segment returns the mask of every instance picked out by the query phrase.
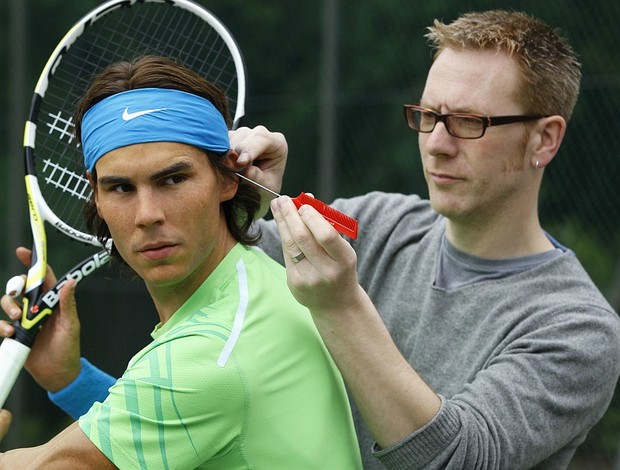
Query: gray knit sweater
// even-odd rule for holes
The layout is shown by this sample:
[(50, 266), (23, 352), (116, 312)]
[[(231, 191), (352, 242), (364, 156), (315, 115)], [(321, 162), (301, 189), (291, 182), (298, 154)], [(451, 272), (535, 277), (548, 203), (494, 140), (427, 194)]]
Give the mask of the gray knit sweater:
[[(375, 304), (401, 353), (421, 376), (442, 398), (442, 407), (433, 421), (392, 448), (377, 449), (356, 408), (354, 412), (365, 468), (440, 469), (518, 469), (527, 468), (562, 469), (567, 467), (578, 445), (583, 442), (589, 429), (601, 418), (611, 399), (620, 371), (620, 320), (592, 282), (572, 252), (567, 252), (536, 267), (502, 279), (485, 281), (446, 291), (434, 286), (438, 257), (445, 220), (431, 209), (429, 203), (414, 196), (380, 193), (371, 193), (357, 198), (336, 201), (333, 206), (360, 220), (359, 238), (351, 243), (357, 252), (360, 282)], [(264, 250), (282, 262), (281, 246), (273, 222), (261, 222)]]

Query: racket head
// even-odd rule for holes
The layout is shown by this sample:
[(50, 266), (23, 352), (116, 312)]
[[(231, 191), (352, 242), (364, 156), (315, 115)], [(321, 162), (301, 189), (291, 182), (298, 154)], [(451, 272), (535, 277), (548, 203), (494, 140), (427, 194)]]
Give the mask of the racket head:
[(97, 73), (110, 64), (150, 54), (166, 56), (194, 70), (223, 89), (229, 100), (229, 109), (234, 110), (231, 128), (236, 128), (245, 111), (246, 75), (244, 61), (236, 41), (219, 19), (205, 8), (189, 0), (110, 0), (103, 3), (76, 22), (57, 45), (45, 66), (36, 85), (24, 134), (24, 152), (27, 177), (36, 177), (37, 182), (29, 184), (29, 198), (35, 202), (42, 218), (60, 231), (81, 242), (99, 246), (97, 239), (87, 232), (82, 211), (91, 194), (83, 163), (81, 150), (76, 142), (73, 116), (76, 105)]

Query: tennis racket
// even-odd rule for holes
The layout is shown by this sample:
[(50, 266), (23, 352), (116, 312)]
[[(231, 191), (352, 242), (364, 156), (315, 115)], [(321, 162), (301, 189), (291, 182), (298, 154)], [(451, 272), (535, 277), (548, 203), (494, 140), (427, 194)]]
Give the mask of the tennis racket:
[[(102, 68), (121, 60), (129, 60), (148, 54), (166, 56), (191, 68), (223, 89), (229, 98), (230, 109), (234, 109), (233, 128), (237, 126), (244, 113), (246, 75), (242, 55), (231, 33), (215, 16), (203, 7), (189, 0), (109, 0), (89, 12), (72, 27), (56, 47), (47, 62), (36, 85), (24, 133), (25, 180), (33, 243), (32, 261), (27, 273), (24, 293), (22, 318), (15, 322), (15, 335), (11, 338), (5, 338), (0, 346), (0, 408), (4, 404), (26, 360), (37, 333), (58, 303), (60, 288), (70, 279), (81, 280), (109, 262), (108, 247), (102, 247), (95, 237), (87, 233), (81, 210), (92, 194), (86, 177), (80, 148), (76, 145), (72, 118), (75, 106), (93, 78)], [(46, 274), (48, 253), (46, 235), (46, 223), (72, 239), (99, 248), (97, 252), (68, 271), (53, 288), (43, 293), (43, 285)]]

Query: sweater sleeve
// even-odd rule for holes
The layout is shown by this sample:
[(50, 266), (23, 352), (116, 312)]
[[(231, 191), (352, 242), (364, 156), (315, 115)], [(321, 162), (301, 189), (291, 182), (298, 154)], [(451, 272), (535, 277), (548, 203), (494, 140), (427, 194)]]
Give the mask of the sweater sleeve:
[(578, 445), (582, 443), (590, 429), (600, 420), (612, 398), (619, 371), (620, 353), (618, 320), (608, 312), (592, 305), (573, 306), (556, 306), (556, 311), (546, 310), (548, 321), (515, 328), (519, 333), (506, 339), (503, 350), (496, 355), (449, 399), (443, 398), (440, 411), (430, 423), (391, 448), (380, 449), (375, 445), (372, 453), (389, 469), (530, 468), (563, 468), (568, 465)]

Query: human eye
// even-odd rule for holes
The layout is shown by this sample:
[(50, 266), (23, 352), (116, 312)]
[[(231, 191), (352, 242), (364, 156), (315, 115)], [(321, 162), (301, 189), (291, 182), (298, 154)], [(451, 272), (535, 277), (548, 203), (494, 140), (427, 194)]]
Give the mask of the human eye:
[(482, 119), (476, 116), (460, 115), (452, 116), (452, 124), (456, 126), (460, 129), (468, 131), (475, 131), (479, 130), (482, 126)]
[(419, 120), (420, 124), (424, 126), (433, 125), (435, 121), (435, 115), (433, 112), (420, 110), (419, 112), (418, 110), (419, 116)]
[(428, 111), (423, 109), (414, 109), (413, 119), (418, 130), (425, 132), (430, 132), (434, 128), (436, 120), (436, 115), (432, 111)]
[(169, 175), (163, 178), (162, 177), (161, 183), (164, 185), (168, 186), (172, 186), (177, 185), (187, 180), (187, 175), (183, 174), (175, 174), (173, 175)]
[(123, 183), (118, 183), (120, 184), (115, 184), (105, 185), (104, 187), (107, 192), (112, 193), (117, 193), (122, 194), (131, 192), (134, 189), (132, 185)]

